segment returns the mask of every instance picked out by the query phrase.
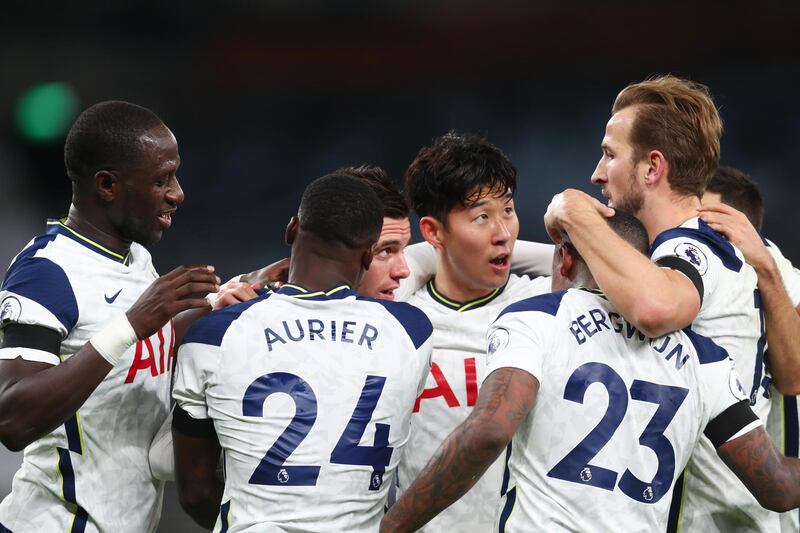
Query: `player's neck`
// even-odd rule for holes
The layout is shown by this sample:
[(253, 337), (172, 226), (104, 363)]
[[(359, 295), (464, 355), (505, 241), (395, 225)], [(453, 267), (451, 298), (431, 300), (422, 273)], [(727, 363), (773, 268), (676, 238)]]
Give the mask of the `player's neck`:
[(642, 223), (646, 229), (651, 243), (662, 232), (679, 226), (688, 220), (698, 215), (698, 209), (701, 204), (700, 199), (695, 196), (678, 195), (674, 192), (667, 195), (651, 196), (636, 216)]
[(119, 236), (111, 226), (107, 219), (100, 213), (96, 216), (92, 216), (91, 211), (84, 208), (79, 208), (72, 202), (65, 224), (70, 228), (92, 241), (97, 243), (110, 250), (124, 256), (130, 249), (131, 241), (123, 239)]
[(509, 278), (507, 278), (497, 287), (493, 287), (477, 286), (457, 274), (454, 269), (439, 257), (434, 283), (436, 290), (446, 298), (460, 303), (469, 302), (486, 296), (505, 284)]
[(359, 276), (360, 268), (359, 260), (355, 256), (357, 252), (351, 252), (354, 257), (350, 259), (343, 257), (341, 253), (331, 254), (328, 246), (320, 242), (308, 242), (316, 240), (305, 237), (298, 237), (292, 247), (288, 278), (288, 282), (312, 291), (326, 290), (337, 286), (346, 285), (354, 287)]

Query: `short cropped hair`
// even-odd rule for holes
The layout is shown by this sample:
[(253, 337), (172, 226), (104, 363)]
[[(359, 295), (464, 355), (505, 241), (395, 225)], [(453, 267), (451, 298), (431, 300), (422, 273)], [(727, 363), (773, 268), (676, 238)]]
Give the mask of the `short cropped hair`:
[(613, 231), (636, 249), (642, 253), (649, 256), (649, 246), (650, 246), (648, 234), (642, 223), (635, 217), (631, 214), (625, 211), (615, 209), (615, 214), (606, 220)]
[(652, 150), (662, 151), (670, 166), (668, 181), (674, 191), (687, 195), (701, 196), (720, 162), (720, 138), (723, 130), (722, 121), (706, 86), (669, 75), (649, 79), (626, 87), (618, 94), (612, 109), (613, 114), (630, 106), (637, 106), (637, 113), (630, 132), (630, 141), (634, 148), (635, 161), (640, 161)]
[(328, 243), (338, 243), (352, 249), (368, 248), (378, 239), (383, 225), (383, 211), (377, 195), (363, 180), (343, 174), (329, 174), (313, 181), (304, 191), (298, 212), (301, 230), (314, 234)]
[(446, 225), (448, 213), (457, 205), (468, 206), (479, 199), (481, 191), (502, 195), (509, 192), (513, 195), (516, 190), (517, 169), (500, 149), (481, 136), (451, 132), (435, 139), (432, 145), (422, 148), (405, 172), (405, 193), (409, 204), (419, 217), (431, 216)]
[(162, 120), (150, 110), (134, 104), (122, 101), (107, 101), (93, 105), (80, 114), (71, 128), (67, 136), (64, 149), (64, 159), (68, 177), (75, 183), (91, 179), (100, 169), (116, 169), (135, 162), (141, 157), (143, 148), (140, 139), (143, 134), (152, 129), (165, 126)]
[(383, 168), (371, 165), (361, 165), (340, 168), (333, 173), (338, 174), (342, 174), (349, 175), (364, 180), (373, 190), (377, 195), (383, 206), (383, 214), (385, 218), (402, 219), (407, 218), (409, 214), (409, 209), (405, 199), (392, 182)]
[(764, 207), (763, 198), (758, 186), (750, 175), (736, 168), (728, 166), (720, 166), (713, 176), (707, 187), (707, 191), (720, 194), (720, 198), (722, 202), (735, 208), (744, 213), (755, 228), (760, 231), (763, 226)]

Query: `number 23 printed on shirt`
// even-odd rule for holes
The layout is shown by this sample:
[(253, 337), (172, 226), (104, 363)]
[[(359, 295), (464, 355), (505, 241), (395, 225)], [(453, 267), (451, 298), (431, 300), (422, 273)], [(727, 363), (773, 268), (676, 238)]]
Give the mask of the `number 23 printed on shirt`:
[[(591, 432), (547, 473), (550, 477), (612, 491), (617, 484), (618, 472), (589, 463), (610, 440), (625, 417), (629, 401), (628, 389), (619, 374), (606, 364), (595, 362), (582, 364), (573, 372), (566, 384), (564, 399), (583, 404), (586, 391), (592, 383), (601, 383), (608, 393), (608, 407), (603, 417)], [(688, 389), (638, 380), (634, 380), (630, 388), (630, 399), (659, 405), (655, 413), (639, 438), (639, 444), (654, 450), (658, 464), (654, 478), (648, 482), (640, 480), (628, 468), (623, 474), (618, 485), (621, 491), (634, 500), (648, 504), (655, 504), (665, 495), (671, 486), (675, 470), (675, 453), (672, 445), (664, 433), (688, 394)]]
[[(311, 431), (317, 417), (317, 398), (309, 384), (297, 375), (281, 372), (274, 372), (262, 376), (253, 381), (246, 390), (242, 402), (243, 416), (263, 417), (263, 404), (271, 394), (284, 393), (290, 396), (295, 404), (295, 415), (283, 432), (269, 449), (251, 476), (249, 482), (256, 485), (289, 486), (315, 486), (320, 472), (321, 465), (285, 465), (286, 461)], [(359, 443), (365, 432), (383, 390), (386, 377), (368, 375), (359, 399), (352, 415), (339, 440), (331, 453), (330, 462), (336, 464), (371, 466), (373, 470), (369, 479), (368, 490), (379, 490), (383, 482), (383, 474), (390, 461), (393, 450), (388, 444), (390, 425), (376, 422), (373, 446), (361, 446)]]

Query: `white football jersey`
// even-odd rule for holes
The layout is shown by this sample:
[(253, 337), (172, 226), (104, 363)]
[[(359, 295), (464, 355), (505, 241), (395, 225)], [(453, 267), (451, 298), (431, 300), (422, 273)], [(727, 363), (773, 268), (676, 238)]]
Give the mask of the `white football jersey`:
[(226, 477), (224, 493), (215, 531), (349, 531), (377, 531), (397, 465), (408, 437), (412, 407), (430, 367), (432, 326), (425, 314), (408, 304), (362, 298), (345, 285), (326, 292), (312, 292), (288, 283), (275, 293), (213, 312), (192, 325), (180, 347), (173, 395), (179, 406), (195, 419), (212, 419), (223, 452)]
[[(99, 532), (104, 531), (140, 533), (155, 530), (160, 517), (163, 483), (152, 479), (148, 459), (149, 444), (168, 413), (174, 330), (170, 322), (155, 335), (131, 347), (76, 413), (62, 426), (26, 447), (22, 466), (13, 479), (12, 491), (0, 505), (0, 524), (12, 532), (39, 531)], [(157, 277), (147, 250), (134, 242), (127, 257), (119, 256), (64, 225), (62, 220), (49, 220), (47, 233), (32, 240), (12, 262), (0, 292), (0, 318), (4, 327), (15, 323), (37, 325), (57, 331), (62, 337), (59, 357), (43, 351), (19, 348), (0, 348), (0, 359), (20, 358), (56, 365), (72, 356), (109, 322), (126, 311)]]
[[(621, 317), (601, 294), (583, 289), (573, 289), (523, 300), (506, 308), (489, 330), (487, 376), (499, 368), (517, 368), (532, 374), (540, 383), (535, 404), (512, 438), (506, 473), (507, 491), (497, 509), (495, 531), (602, 531), (651, 532), (665, 529), (673, 486), (707, 424), (733, 405), (748, 400), (728, 353), (710, 340), (687, 329), (654, 339), (647, 338)], [(723, 440), (762, 424), (754, 417), (740, 421)]]
[[(774, 441), (780, 447), (784, 454), (790, 457), (798, 457), (798, 449), (800, 445), (800, 420), (798, 416), (798, 396), (783, 396), (773, 386), (772, 393), (772, 406), (767, 426)], [(773, 242), (765, 239), (765, 243), (777, 265), (782, 277), (783, 282), (792, 303), (796, 307), (800, 306), (800, 273)], [(795, 510), (780, 514), (781, 528), (782, 533), (797, 533), (800, 529), (800, 511)]]
[[(550, 278), (537, 278), (519, 277), (512, 274), (507, 284), (482, 298), (466, 303), (455, 302), (437, 292), (433, 280), (407, 300), (427, 313), (433, 325), (433, 361), (425, 388), (414, 406), (411, 435), (399, 473), (399, 490), (405, 490), (418, 475), (441, 443), (470, 413), (477, 399), (479, 386), (485, 370), (485, 338), (487, 329), (500, 311), (512, 302), (535, 295), (550, 292)], [(482, 532), (491, 530), (495, 506), (501, 494), (502, 462), (501, 457), (489, 469), (480, 481), (464, 496), (426, 525), (421, 531), (453, 533)]]
[[(696, 333), (709, 337), (726, 350), (734, 361), (741, 381), (749, 395), (753, 411), (766, 423), (770, 409), (770, 378), (764, 361), (765, 329), (758, 291), (756, 273), (745, 261), (740, 251), (700, 219), (692, 218), (680, 226), (661, 233), (651, 245), (651, 258), (662, 266), (673, 267), (678, 257), (696, 269), (702, 290), (702, 306), (691, 327)], [(778, 531), (778, 514), (764, 509), (720, 459), (708, 439), (703, 436), (689, 463), (684, 478), (679, 482), (681, 498), (676, 498), (674, 513), (680, 517), (676, 528), (683, 531)]]

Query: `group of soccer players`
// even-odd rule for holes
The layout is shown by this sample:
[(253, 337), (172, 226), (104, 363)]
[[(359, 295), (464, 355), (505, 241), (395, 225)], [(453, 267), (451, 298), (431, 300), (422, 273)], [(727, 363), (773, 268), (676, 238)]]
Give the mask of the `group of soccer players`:
[[(54, 220), (13, 259), (0, 291), (0, 439), (11, 450), (25, 449), (24, 461), (0, 507), (0, 531), (155, 531), (166, 479), (176, 478), (181, 504), (197, 523), (215, 531), (797, 531), (800, 500), (800, 461), (796, 460), (798, 441), (796, 395), (800, 390), (800, 274), (760, 232), (762, 202), (753, 182), (737, 170), (719, 167), (721, 120), (706, 87), (670, 75), (628, 85), (616, 98), (592, 181), (601, 187), (607, 206), (573, 188), (553, 197), (544, 222), (556, 246), (517, 242), (516, 169), (502, 151), (483, 137), (449, 132), (421, 149), (405, 173), (403, 196), (378, 166), (344, 167), (309, 184), (285, 233), (291, 258), (221, 284), (211, 265), (186, 265), (158, 278), (145, 246), (158, 241), (185, 197), (176, 176), (180, 161), (175, 137), (153, 112), (126, 102), (103, 102), (84, 111), (68, 133), (64, 157), (73, 192), (69, 216)], [(410, 245), (409, 207), (417, 214), (424, 243)]]

